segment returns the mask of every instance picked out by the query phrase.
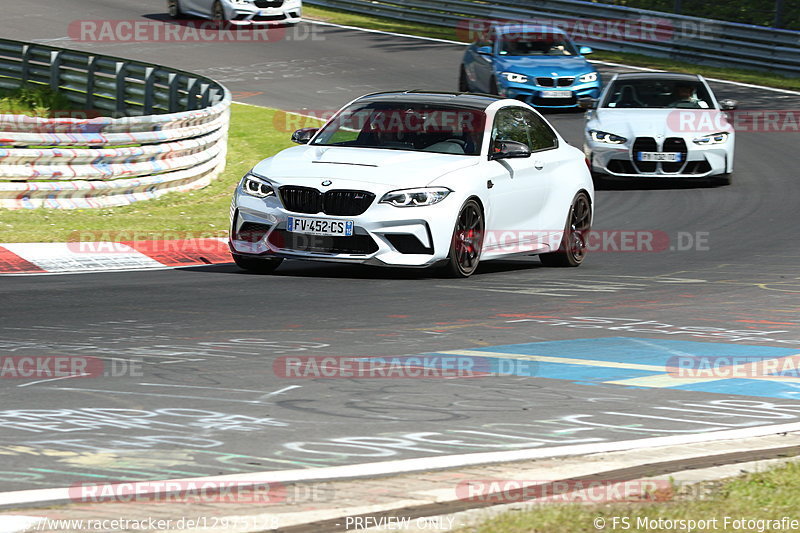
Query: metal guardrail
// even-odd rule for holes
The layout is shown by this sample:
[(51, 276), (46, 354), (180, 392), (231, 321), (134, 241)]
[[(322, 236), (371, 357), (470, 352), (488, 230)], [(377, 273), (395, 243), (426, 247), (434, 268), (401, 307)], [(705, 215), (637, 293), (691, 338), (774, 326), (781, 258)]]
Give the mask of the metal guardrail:
[[(224, 170), (231, 99), (230, 91), (213, 80), (175, 69), (123, 59), (15, 41), (0, 39), (0, 88), (15, 89), (25, 86), (47, 86), (64, 95), (74, 105), (72, 110), (59, 110), (55, 118), (38, 118), (13, 114), (0, 114), (0, 207), (13, 209), (42, 207), (61, 208), (110, 207), (158, 197), (168, 192), (196, 189), (208, 184)], [(111, 116), (91, 118), (98, 110)]]
[[(730, 67), (767, 71), (789, 76), (800, 76), (800, 32), (625, 7), (580, 0), (500, 0), (491, 2), (460, 0), (306, 0), (306, 4), (358, 13), (454, 28), (453, 40), (466, 40), (471, 28), (476, 28), (474, 21), (528, 21), (560, 23), (578, 42), (602, 50), (635, 53), (657, 57), (663, 57), (711, 66)], [(594, 22), (624, 21), (644, 27), (655, 25), (659, 29), (652, 38), (625, 39), (625, 36), (595, 39), (591, 31), (584, 33), (569, 30), (590, 29), (589, 23)]]

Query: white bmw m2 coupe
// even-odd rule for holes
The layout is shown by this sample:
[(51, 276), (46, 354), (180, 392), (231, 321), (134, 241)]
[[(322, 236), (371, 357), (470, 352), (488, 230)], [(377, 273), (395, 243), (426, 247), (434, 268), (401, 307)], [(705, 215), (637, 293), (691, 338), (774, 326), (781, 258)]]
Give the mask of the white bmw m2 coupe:
[(474, 273), (480, 261), (518, 255), (538, 255), (547, 266), (580, 266), (586, 254), (586, 236), (592, 221), (595, 190), (583, 153), (566, 142), (539, 113), (523, 102), (484, 95), (411, 91), (370, 94), (348, 104), (320, 129), (299, 129), (291, 138), (301, 146), (290, 148), (260, 162), (243, 177), (234, 194), (231, 209), (230, 248), (235, 262), (245, 270), (266, 273), (273, 271), (284, 258), (404, 267), (442, 267), (453, 276), (466, 277)]

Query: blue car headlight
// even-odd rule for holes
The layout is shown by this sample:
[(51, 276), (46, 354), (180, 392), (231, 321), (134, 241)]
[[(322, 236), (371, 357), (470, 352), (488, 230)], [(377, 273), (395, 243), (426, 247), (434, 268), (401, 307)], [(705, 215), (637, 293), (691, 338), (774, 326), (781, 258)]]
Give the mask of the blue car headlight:
[(503, 72), (501, 75), (508, 81), (514, 83), (527, 83), (529, 79), (528, 76), (521, 74), (509, 72)]
[(591, 73), (584, 74), (579, 77), (579, 81), (582, 83), (588, 83), (597, 81), (599, 76), (597, 72), (589, 72)]

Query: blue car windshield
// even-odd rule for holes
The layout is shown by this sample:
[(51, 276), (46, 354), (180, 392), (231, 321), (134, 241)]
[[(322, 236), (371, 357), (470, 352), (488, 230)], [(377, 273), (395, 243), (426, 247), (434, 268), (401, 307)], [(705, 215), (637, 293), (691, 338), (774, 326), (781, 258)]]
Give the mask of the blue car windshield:
[(327, 123), (311, 144), (318, 146), (333, 146), (375, 148), (476, 156), (480, 154), (486, 119), (484, 111), (470, 108), (437, 106), (417, 103), (389, 102), (355, 102)]
[(501, 35), (499, 55), (516, 56), (570, 56), (579, 55), (570, 41), (556, 36), (550, 36), (546, 37), (533, 35), (520, 34), (518, 35)]

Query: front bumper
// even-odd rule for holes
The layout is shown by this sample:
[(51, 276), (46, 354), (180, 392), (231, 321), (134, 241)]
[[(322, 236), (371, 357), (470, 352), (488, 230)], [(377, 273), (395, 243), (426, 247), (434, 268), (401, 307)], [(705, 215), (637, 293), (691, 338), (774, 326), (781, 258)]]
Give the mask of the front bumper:
[[(591, 165), (592, 173), (623, 178), (701, 178), (724, 174), (732, 171), (732, 146), (722, 145), (701, 146), (693, 144), (690, 140), (686, 141), (686, 150), (680, 163), (640, 162), (636, 160), (632, 141), (617, 145), (595, 142), (587, 135), (584, 140), (584, 152)], [(727, 143), (733, 143), (732, 139)]]
[[(578, 104), (578, 99), (583, 97), (598, 98), (600, 93), (600, 81), (587, 83), (578, 83), (565, 87), (543, 87), (530, 82), (525, 84), (508, 82), (500, 89), (506, 97), (519, 100), (538, 108), (549, 108), (553, 109), (564, 108), (576, 108)], [(557, 91), (566, 93), (563, 98), (542, 97), (544, 91)]]
[[(237, 191), (232, 203), (229, 246), (233, 254), (261, 257), (277, 257), (308, 260), (404, 267), (429, 267), (447, 258), (456, 214), (451, 206), (457, 200), (449, 198), (434, 206), (399, 208), (374, 202), (364, 214), (357, 216), (333, 216), (322, 214), (314, 215), (287, 211), (276, 198), (259, 199)], [(287, 232), (288, 216), (353, 221), (353, 237), (325, 237)]]
[(232, 25), (259, 25), (282, 24), (294, 24), (302, 21), (302, 8), (300, 4), (296, 4), (280, 7), (265, 7), (261, 8), (253, 4), (249, 4), (228, 3), (225, 7), (226, 14), (226, 18)]

